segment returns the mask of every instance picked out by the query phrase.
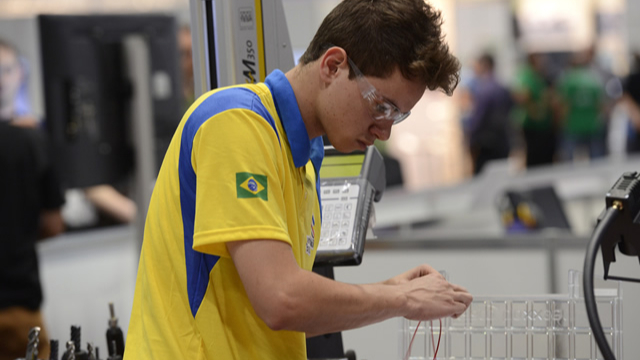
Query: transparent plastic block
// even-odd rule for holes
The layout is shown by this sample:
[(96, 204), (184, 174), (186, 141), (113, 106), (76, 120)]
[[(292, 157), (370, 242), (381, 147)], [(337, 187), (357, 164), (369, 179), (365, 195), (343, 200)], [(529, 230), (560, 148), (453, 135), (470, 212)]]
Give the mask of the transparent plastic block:
[[(441, 336), (437, 359), (462, 360), (478, 360), (482, 359), (499, 360), (598, 360), (603, 358), (597, 346), (588, 322), (582, 289), (581, 272), (573, 270), (569, 274), (569, 294), (492, 297), (475, 297), (473, 303), (465, 313), (457, 319), (442, 319), (442, 330), (438, 321), (421, 323), (416, 333), (417, 321), (401, 320), (400, 334), (399, 359), (404, 360), (408, 352), (411, 339), (415, 332), (415, 339), (408, 358), (414, 360), (433, 359), (439, 334)], [(595, 292), (598, 311), (604, 332), (617, 359), (622, 360), (622, 300), (620, 284), (614, 281), (595, 281)]]
[(566, 360), (570, 359), (571, 335), (570, 331), (564, 332), (557, 331), (553, 333), (552, 344), (553, 348), (553, 352), (556, 360)]
[(475, 331), (470, 333), (469, 339), (470, 341), (469, 346), (470, 344), (470, 353), (471, 359), (485, 359), (487, 356), (487, 348), (486, 346), (488, 338), (487, 333), (483, 331), (477, 332), (479, 331)]
[(490, 322), (488, 325), (492, 330), (499, 329), (505, 329), (510, 326), (508, 322), (509, 317), (508, 314), (508, 301), (490, 301), (489, 304), (489, 308), (490, 314), (488, 314), (488, 318)]
[(531, 352), (533, 359), (544, 359), (544, 360), (552, 358), (551, 354), (552, 350), (549, 346), (551, 333), (547, 332), (535, 332), (529, 334), (531, 341)]
[(572, 326), (571, 321), (571, 316), (570, 314), (572, 302), (570, 301), (563, 301), (559, 300), (552, 303), (552, 307), (551, 318), (553, 329), (559, 331), (566, 330), (570, 330)]
[(575, 334), (574, 351), (576, 360), (586, 360), (593, 359), (595, 355), (593, 349), (595, 345), (595, 341), (592, 336), (591, 332), (578, 332)]
[(514, 332), (511, 337), (511, 351), (507, 354), (514, 359), (527, 359), (529, 356), (529, 340), (527, 334), (523, 332)]
[(506, 331), (499, 332), (494, 332), (490, 333), (489, 338), (489, 351), (488, 355), (490, 359), (501, 360), (506, 359), (508, 351), (509, 335)]
[[(449, 356), (455, 359), (466, 359), (466, 353), (465, 351), (467, 347), (466, 344), (466, 337), (464, 332), (453, 331), (449, 336), (450, 340), (447, 347)], [(429, 353), (429, 358), (433, 358), (433, 353)], [(444, 353), (447, 353), (446, 349)]]
[(489, 320), (487, 316), (486, 307), (486, 301), (476, 301), (471, 304), (468, 310), (470, 318), (470, 324), (469, 324), (472, 329), (477, 329), (484, 330), (487, 326), (487, 320)]
[(515, 299), (511, 301), (511, 309), (512, 307), (511, 315), (512, 317), (511, 322), (513, 329), (525, 329), (529, 326), (528, 321), (528, 312), (529, 314), (528, 305), (528, 301), (521, 301)]

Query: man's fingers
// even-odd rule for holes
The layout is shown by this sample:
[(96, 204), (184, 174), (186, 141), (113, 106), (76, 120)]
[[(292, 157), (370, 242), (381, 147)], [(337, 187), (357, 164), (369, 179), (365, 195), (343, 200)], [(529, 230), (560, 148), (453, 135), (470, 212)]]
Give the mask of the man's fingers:
[(465, 288), (458, 285), (452, 284), (451, 284), (456, 296), (455, 300), (463, 303), (467, 305), (467, 306), (473, 301), (473, 297), (472, 296)]
[(455, 291), (466, 292), (468, 293), (468, 290), (465, 288), (461, 286), (455, 284), (451, 284), (453, 288)]
[(424, 264), (419, 267), (419, 271), (420, 275), (418, 276), (423, 276), (428, 275), (433, 273), (437, 273), (439, 272), (432, 267), (426, 264)]
[(454, 311), (451, 317), (455, 319), (462, 315), (467, 309), (467, 307), (465, 304), (457, 302), (454, 307)]
[(464, 303), (467, 307), (473, 300), (473, 296), (466, 292), (456, 292), (455, 295), (455, 300), (459, 302)]

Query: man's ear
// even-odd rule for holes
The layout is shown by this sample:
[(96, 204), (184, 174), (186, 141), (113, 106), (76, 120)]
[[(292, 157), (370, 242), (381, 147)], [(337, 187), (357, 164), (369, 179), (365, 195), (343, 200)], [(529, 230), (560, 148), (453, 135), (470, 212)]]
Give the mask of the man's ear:
[(345, 50), (339, 47), (333, 47), (330, 48), (324, 53), (320, 59), (320, 74), (322, 82), (330, 82), (339, 75), (341, 71), (349, 71), (348, 59)]

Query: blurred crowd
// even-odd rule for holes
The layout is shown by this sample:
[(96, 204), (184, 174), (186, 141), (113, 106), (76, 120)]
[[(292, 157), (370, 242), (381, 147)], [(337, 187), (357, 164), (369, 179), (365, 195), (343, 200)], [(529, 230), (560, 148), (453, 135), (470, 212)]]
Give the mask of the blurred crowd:
[[(501, 83), (495, 75), (496, 65), (492, 54), (482, 54), (475, 59), (472, 66), (472, 75), (463, 81), (461, 88), (462, 125), (473, 166), (473, 173), (477, 175), (490, 160), (514, 158), (527, 168), (563, 162), (586, 161), (608, 156), (613, 149), (621, 148), (624, 153), (640, 152), (640, 55), (636, 55), (630, 73), (625, 77), (618, 77), (596, 61), (596, 51), (594, 47), (571, 54), (552, 54), (530, 53), (519, 67), (510, 83)], [(622, 122), (613, 118), (620, 118), (620, 114), (624, 118)]]

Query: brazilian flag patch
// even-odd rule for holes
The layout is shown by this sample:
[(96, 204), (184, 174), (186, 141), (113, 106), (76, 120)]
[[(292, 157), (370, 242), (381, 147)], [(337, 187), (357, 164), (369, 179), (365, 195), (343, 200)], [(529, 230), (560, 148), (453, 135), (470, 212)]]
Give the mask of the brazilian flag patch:
[(267, 176), (245, 172), (236, 173), (236, 178), (237, 198), (259, 198), (265, 201), (268, 201), (268, 187)]

